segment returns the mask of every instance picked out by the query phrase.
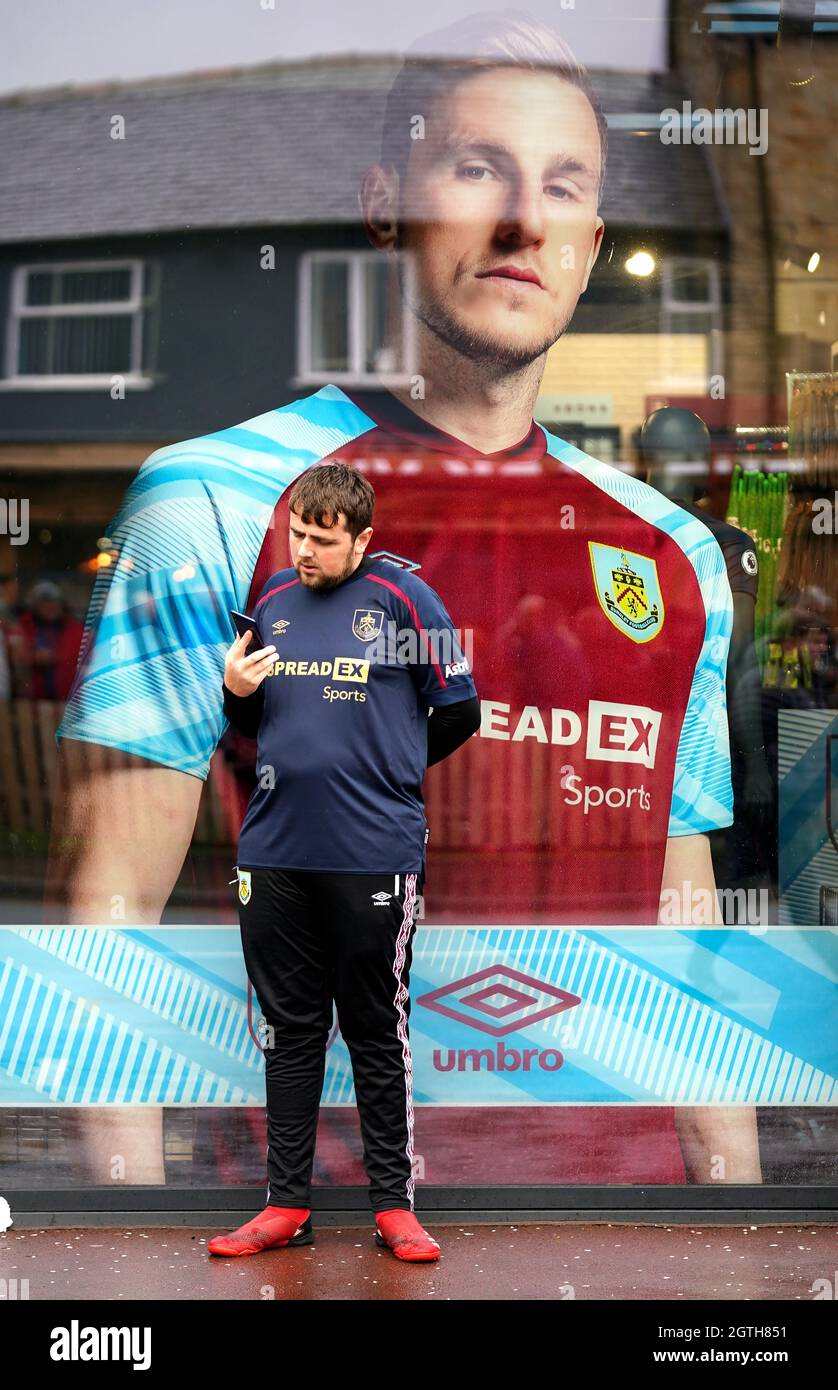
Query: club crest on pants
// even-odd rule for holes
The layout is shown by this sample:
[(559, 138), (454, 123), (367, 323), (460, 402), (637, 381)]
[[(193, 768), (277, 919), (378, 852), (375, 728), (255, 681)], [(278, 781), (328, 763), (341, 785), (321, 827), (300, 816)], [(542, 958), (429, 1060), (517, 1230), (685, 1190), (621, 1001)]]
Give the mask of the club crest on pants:
[(247, 871), (237, 870), (239, 899), (241, 903), (246, 905), (250, 900), (252, 895), (251, 878), (251, 872)]

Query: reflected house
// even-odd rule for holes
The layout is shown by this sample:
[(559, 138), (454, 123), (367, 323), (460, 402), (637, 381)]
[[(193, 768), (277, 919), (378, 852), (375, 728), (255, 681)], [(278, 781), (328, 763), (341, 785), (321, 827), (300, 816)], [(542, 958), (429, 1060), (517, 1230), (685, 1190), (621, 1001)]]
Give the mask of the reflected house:
[[(96, 545), (132, 474), (153, 448), (227, 425), (307, 394), (325, 381), (369, 386), (373, 374), (403, 373), (409, 362), (386, 362), (382, 348), (385, 283), (383, 258), (371, 250), (360, 223), (357, 194), (360, 174), (379, 158), (379, 129), (385, 95), (398, 61), (356, 58), (271, 66), (171, 79), (26, 93), (0, 101), (5, 194), (0, 205), (0, 299), (5, 327), (0, 396), (0, 468), (31, 500), (33, 542), (19, 558), (28, 575), (61, 570), (74, 579), (73, 598), (81, 611), (90, 577), (77, 566), (96, 557)], [(681, 102), (682, 88), (667, 78), (611, 72), (593, 76), (609, 119), (609, 168), (604, 198), (607, 243), (566, 338), (550, 354), (536, 417), (603, 457), (622, 457), (654, 394), (706, 399), (710, 375), (723, 371), (723, 308), (728, 239), (706, 151), (686, 146), (674, 158), (658, 137), (660, 109)], [(624, 269), (640, 247), (653, 257), (654, 272), (643, 277)], [(61, 527), (48, 543), (37, 535), (51, 526)]]

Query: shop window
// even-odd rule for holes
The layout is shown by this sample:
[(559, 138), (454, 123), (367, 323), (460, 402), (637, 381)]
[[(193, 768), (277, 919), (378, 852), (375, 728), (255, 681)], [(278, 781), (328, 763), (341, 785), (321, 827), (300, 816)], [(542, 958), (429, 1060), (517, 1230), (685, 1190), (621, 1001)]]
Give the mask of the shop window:
[[(409, 322), (405, 317), (399, 348), (385, 347), (385, 310), (387, 299), (387, 263), (377, 251), (314, 252), (301, 257), (299, 290), (298, 383), (307, 384), (331, 381), (369, 385), (381, 380), (394, 384), (408, 380), (413, 353)], [(405, 274), (410, 274), (410, 261), (404, 259)]]
[(677, 334), (704, 334), (707, 341), (707, 362), (710, 375), (719, 375), (723, 370), (722, 343), (722, 310), (719, 266), (714, 262), (706, 259), (673, 257), (664, 259), (661, 266), (661, 333), (666, 335)]
[(150, 384), (143, 374), (143, 312), (154, 295), (150, 268), (138, 260), (24, 265), (17, 267), (13, 275), (6, 370), (6, 386), (43, 388), (98, 387), (109, 384), (115, 374), (123, 377), (133, 385)]

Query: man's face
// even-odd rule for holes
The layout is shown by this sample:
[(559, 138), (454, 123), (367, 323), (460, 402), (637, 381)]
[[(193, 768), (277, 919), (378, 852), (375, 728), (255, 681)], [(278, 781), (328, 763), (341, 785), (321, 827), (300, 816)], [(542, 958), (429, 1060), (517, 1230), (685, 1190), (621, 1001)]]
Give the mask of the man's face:
[(305, 522), (296, 512), (290, 511), (289, 543), (292, 563), (303, 586), (311, 589), (326, 590), (335, 587), (351, 574), (361, 559), (372, 532), (372, 527), (361, 532), (354, 542), (346, 526), (346, 518), (343, 512), (338, 513), (337, 522), (328, 528)]
[(584, 93), (553, 74), (492, 70), (465, 81), (435, 99), (427, 115), (424, 139), (413, 142), (400, 200), (401, 247), (412, 254), (415, 288), (401, 286), (418, 317), (438, 336), (471, 359), (490, 357), (515, 369), (544, 354), (566, 329), (600, 248), (604, 224), (597, 214), (597, 192), (601, 152), (596, 118)]

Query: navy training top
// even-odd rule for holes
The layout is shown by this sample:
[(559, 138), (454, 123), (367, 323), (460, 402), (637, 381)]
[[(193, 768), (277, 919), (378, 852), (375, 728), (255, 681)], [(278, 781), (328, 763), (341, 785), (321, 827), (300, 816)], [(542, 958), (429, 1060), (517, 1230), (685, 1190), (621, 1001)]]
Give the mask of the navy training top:
[(344, 873), (420, 872), (423, 868), (426, 832), (422, 787), (426, 767), (428, 709), (476, 697), (476, 690), (455, 628), (438, 594), (415, 574), (384, 560), (364, 558), (353, 573), (332, 590), (318, 591), (303, 586), (292, 567), (270, 577), (253, 610), (263, 645), (276, 644), (278, 657), (264, 682), (264, 708), (257, 738), (256, 783), (243, 820), (238, 847), (238, 866)]

